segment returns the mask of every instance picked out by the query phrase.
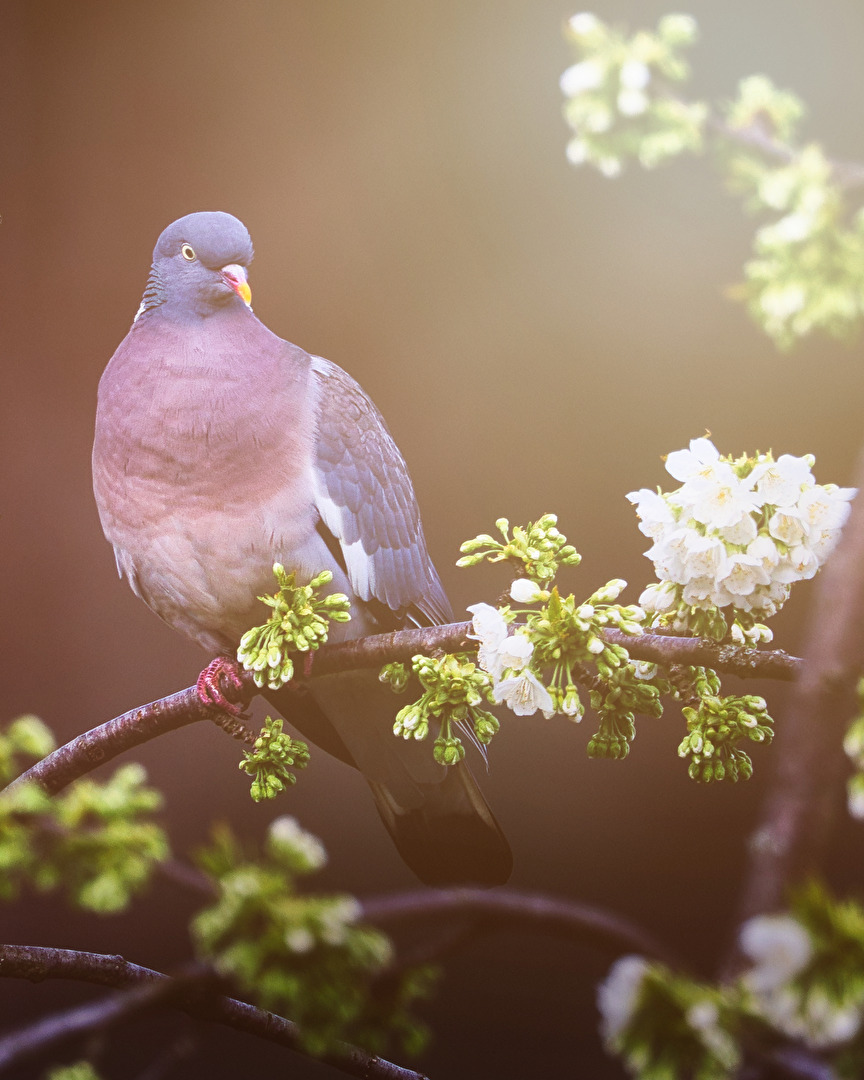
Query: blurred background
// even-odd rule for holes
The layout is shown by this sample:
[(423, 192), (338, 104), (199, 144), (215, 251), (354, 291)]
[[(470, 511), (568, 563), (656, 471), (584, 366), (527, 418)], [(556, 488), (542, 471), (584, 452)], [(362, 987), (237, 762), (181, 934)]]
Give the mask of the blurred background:
[[(814, 452), (818, 481), (848, 484), (860, 440), (861, 348), (817, 339), (781, 356), (723, 291), (740, 279), (753, 228), (704, 160), (681, 161), (651, 174), (632, 169), (613, 182), (568, 166), (558, 78), (572, 58), (560, 30), (578, 6), (570, 0), (413, 0), (80, 1), (6, 0), (0, 10), (0, 240), (2, 380), (3, 716), (35, 711), (65, 740), (138, 704), (189, 685), (207, 658), (159, 622), (119, 580), (92, 501), (89, 460), (97, 381), (136, 312), (156, 238), (171, 220), (195, 210), (227, 210), (246, 222), (257, 248), (251, 278), (256, 314), (275, 332), (340, 364), (359, 380), (380, 407), (413, 473), (430, 548), (456, 608), (495, 597), (508, 579), (491, 569), (457, 570), (458, 545), (504, 515), (520, 523), (551, 510), (584, 559), (563, 584), (586, 595), (614, 575), (629, 579), (633, 601), (651, 570), (626, 491), (664, 482), (661, 455), (710, 430), (720, 451)], [(513, 885), (608, 906), (665, 937), (706, 971), (721, 952), (742, 869), (745, 839), (772, 771), (772, 751), (756, 748), (754, 779), (740, 787), (696, 787), (675, 754), (683, 722), (670, 712), (661, 722), (642, 721), (629, 760), (615, 764), (585, 758), (592, 722), (511, 718), (495, 742), (484, 787), (516, 851)], [(606, 963), (600, 955), (526, 934), (469, 945), (449, 964), (439, 997), (426, 1011), (437, 1038), (420, 1066), (437, 1080), (535, 1075), (620, 1076), (599, 1050), (592, 994)], [(362, 779), (320, 753), (278, 806), (252, 806), (235, 747), (220, 730), (199, 725), (148, 745), (136, 755), (166, 794), (165, 817), (179, 855), (204, 842), (214, 818), (255, 839), (277, 813), (292, 813), (327, 844), (331, 863), (313, 885), (367, 895), (415, 886), (380, 825)], [(864, 6), (853, 0), (788, 5), (781, 0), (689, 0), (702, 37), (692, 54), (694, 96), (731, 96), (739, 78), (759, 71), (801, 95), (811, 111), (807, 131), (837, 157), (862, 160)], [(0, 908), (0, 940), (114, 952), (163, 971), (190, 955), (184, 926), (197, 900), (161, 882), (125, 918), (97, 919), (68, 913), (58, 896)], [(237, 1035), (207, 1029), (207, 1048), (181, 1074), (228, 1078), (269, 1063), (299, 1076), (332, 1075)], [(100, 993), (88, 988), (0, 981), (0, 1014), (5, 1028)], [(599, 17), (651, 28), (671, 6), (654, 0), (604, 0), (593, 7)], [(117, 1076), (137, 1076), (161, 1031), (149, 1020), (133, 1028), (118, 1053)], [(842, 827), (833, 881), (842, 889), (860, 887), (860, 832)], [(776, 624), (777, 645), (797, 650), (811, 594), (804, 585)], [(783, 692), (769, 687), (779, 737), (783, 740)]]

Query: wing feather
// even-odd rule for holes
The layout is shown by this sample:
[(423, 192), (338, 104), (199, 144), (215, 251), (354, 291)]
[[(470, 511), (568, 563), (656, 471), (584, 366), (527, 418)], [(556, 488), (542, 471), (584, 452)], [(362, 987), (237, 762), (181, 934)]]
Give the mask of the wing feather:
[(316, 460), (314, 466), (317, 508), (325, 525), (339, 541), (354, 592), (363, 600), (379, 600), (402, 617), (416, 618), (418, 612), (425, 622), (440, 623), (452, 620), (452, 611), (426, 547), (419, 511), (407, 467), (380, 414), (359, 385), (336, 365), (320, 357), (312, 357), (312, 366), (320, 386)]

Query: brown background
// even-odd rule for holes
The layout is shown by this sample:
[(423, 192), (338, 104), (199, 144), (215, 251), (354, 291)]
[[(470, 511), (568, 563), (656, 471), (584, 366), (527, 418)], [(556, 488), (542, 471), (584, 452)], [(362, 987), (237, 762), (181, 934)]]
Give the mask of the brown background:
[[(614, 183), (567, 166), (557, 78), (571, 59), (560, 30), (575, 6), (566, 0), (249, 0), (245, 3), (4, 2), (0, 9), (2, 369), (3, 716), (36, 711), (65, 739), (132, 706), (190, 684), (205, 657), (158, 622), (116, 578), (112, 554), (101, 535), (90, 489), (89, 454), (97, 380), (137, 308), (155, 238), (172, 219), (198, 209), (224, 209), (246, 221), (258, 250), (251, 277), (256, 313), (276, 332), (345, 366), (377, 400), (412, 470), (432, 552), (457, 609), (498, 592), (499, 575), (454, 569), (458, 544), (504, 514), (518, 522), (552, 509), (585, 558), (570, 587), (586, 594), (613, 575), (631, 579), (634, 598), (649, 576), (626, 491), (662, 482), (661, 455), (710, 429), (722, 451), (815, 452), (819, 479), (847, 484), (860, 436), (861, 348), (815, 340), (781, 357), (722, 290), (739, 278), (753, 228), (703, 161), (682, 161), (650, 175), (633, 169)], [(600, 903), (636, 917), (708, 965), (721, 947), (742, 861), (744, 837), (771, 769), (771, 751), (756, 751), (756, 777), (742, 789), (695, 787), (674, 754), (682, 724), (671, 714), (658, 723), (644, 722), (626, 764), (589, 762), (583, 754), (591, 723), (510, 719), (492, 751), (487, 790), (517, 852), (516, 885)], [(599, 1075), (591, 1000), (601, 958), (526, 937), (489, 940), (455, 960), (432, 1015), (439, 1038), (424, 1066), (435, 1078)], [(166, 814), (178, 853), (201, 841), (217, 815), (251, 838), (277, 813), (293, 812), (326, 842), (332, 858), (321, 885), (367, 894), (413, 885), (377, 821), (362, 781), (321, 754), (279, 807), (250, 807), (231, 743), (202, 727), (162, 740), (138, 755), (168, 796)], [(812, 108), (809, 128), (836, 156), (861, 159), (863, 7), (855, 0), (790, 5), (779, 0), (691, 0), (703, 39), (694, 52), (696, 94), (728, 96), (741, 76), (760, 71), (800, 93)], [(122, 952), (137, 962), (165, 968), (187, 955), (182, 925), (195, 902), (163, 884), (126, 920), (69, 916), (55, 898), (0, 910), (0, 939)], [(10, 1024), (81, 996), (77, 988), (0, 983), (0, 1014)], [(177, 1075), (240, 1076), (255, 1062), (286, 1060), (237, 1038), (207, 1033), (216, 1058)], [(669, 4), (624, 0), (596, 5), (600, 16), (652, 26)], [(809, 598), (806, 585), (778, 624), (780, 644), (794, 651)], [(860, 834), (849, 829), (841, 884), (855, 886)], [(127, 1053), (147, 1057), (131, 1036)], [(115, 1075), (136, 1075), (127, 1059)]]

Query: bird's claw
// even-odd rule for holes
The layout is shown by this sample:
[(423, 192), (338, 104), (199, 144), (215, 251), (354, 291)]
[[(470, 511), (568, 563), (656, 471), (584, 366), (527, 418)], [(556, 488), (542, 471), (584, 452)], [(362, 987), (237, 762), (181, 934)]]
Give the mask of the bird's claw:
[(244, 712), (243, 707), (232, 702), (226, 698), (222, 688), (223, 682), (233, 689), (240, 690), (244, 685), (241, 676), (241, 669), (237, 661), (230, 657), (222, 656), (214, 658), (199, 675), (196, 684), (196, 693), (202, 704), (209, 708), (218, 709), (234, 716), (241, 716)]

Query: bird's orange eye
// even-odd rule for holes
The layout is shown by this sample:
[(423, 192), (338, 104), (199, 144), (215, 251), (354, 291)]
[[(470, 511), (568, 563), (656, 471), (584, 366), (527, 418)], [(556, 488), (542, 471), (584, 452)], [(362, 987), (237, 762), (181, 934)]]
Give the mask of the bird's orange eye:
[(181, 248), (181, 253), (184, 258), (189, 261), (195, 260), (196, 256), (194, 249), (188, 244), (184, 244)]

